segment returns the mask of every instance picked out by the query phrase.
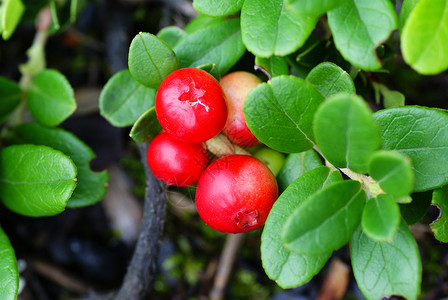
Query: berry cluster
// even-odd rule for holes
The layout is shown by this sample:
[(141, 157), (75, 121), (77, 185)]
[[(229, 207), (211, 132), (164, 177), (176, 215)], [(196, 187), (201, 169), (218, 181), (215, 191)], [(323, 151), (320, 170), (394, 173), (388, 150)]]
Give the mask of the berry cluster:
[(220, 83), (208, 73), (196, 68), (184, 68), (173, 72), (164, 79), (156, 94), (155, 107), (157, 118), (163, 130), (151, 143), (147, 152), (147, 162), (155, 177), (169, 185), (188, 186), (197, 183), (195, 199), (198, 212), (206, 224), (218, 231), (230, 233), (246, 232), (258, 228), (264, 224), (270, 210), (278, 195), (277, 181), (269, 168), (259, 160), (249, 155), (232, 154), (216, 159), (209, 166), (209, 154), (205, 143), (222, 132), (235, 144), (242, 147), (250, 147), (260, 143), (247, 127), (243, 112), (243, 101), (251, 89), (261, 82), (256, 76), (245, 72), (234, 72), (223, 77)]

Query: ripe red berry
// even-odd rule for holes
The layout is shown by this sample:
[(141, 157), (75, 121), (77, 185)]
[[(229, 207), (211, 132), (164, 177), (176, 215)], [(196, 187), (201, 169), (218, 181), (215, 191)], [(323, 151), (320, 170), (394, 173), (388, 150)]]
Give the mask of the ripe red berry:
[(258, 77), (250, 73), (242, 71), (230, 73), (221, 78), (220, 83), (226, 95), (228, 110), (228, 117), (223, 132), (232, 142), (244, 148), (254, 146), (259, 143), (258, 139), (252, 134), (247, 125), (243, 111), (244, 100), (253, 88), (262, 82)]
[(224, 127), (227, 117), (227, 107), (223, 91), (218, 81), (208, 73), (202, 70), (194, 68), (185, 68), (174, 71), (164, 79), (157, 91), (155, 102), (155, 108), (157, 117), (160, 124), (165, 131), (175, 138), (185, 142), (194, 143), (204, 142), (218, 134)]
[(204, 172), (198, 182), (196, 193), (196, 205), (199, 215), (205, 223), (214, 229), (222, 232), (235, 233), (250, 231), (260, 227), (265, 223), (268, 214), (278, 195), (278, 191), (276, 179), (271, 172), (262, 162), (255, 158), (247, 155), (230, 155), (219, 159), (210, 164)]
[(165, 132), (156, 136), (150, 144), (147, 151), (147, 162), (154, 176), (169, 185), (182, 186), (188, 186), (196, 183), (206, 167), (208, 162), (208, 154), (203, 143), (192, 144), (183, 142), (175, 139)]

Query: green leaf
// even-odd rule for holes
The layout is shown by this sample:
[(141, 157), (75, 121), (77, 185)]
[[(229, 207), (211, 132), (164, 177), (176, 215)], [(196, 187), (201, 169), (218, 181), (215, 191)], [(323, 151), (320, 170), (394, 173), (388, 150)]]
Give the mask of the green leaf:
[(19, 284), (19, 275), (14, 250), (7, 236), (0, 226), (0, 258), (1, 256), (0, 265), (0, 299), (5, 300), (15, 300), (17, 296)]
[(211, 17), (203, 15), (199, 15), (199, 16), (195, 18), (191, 21), (185, 26), (184, 30), (187, 34), (191, 34), (196, 31), (212, 25), (218, 24), (223, 22), (224, 18), (225, 17)]
[(336, 47), (341, 53), (344, 58), (354, 65), (365, 70), (376, 70), (381, 67), (381, 63), (375, 51), (378, 46), (387, 39), (393, 30), (397, 28), (398, 20), (392, 3), (388, 0), (378, 0), (374, 1), (368, 0), (349, 0), (344, 4), (328, 12), (328, 20), (334, 39)]
[(305, 151), (312, 148), (314, 138), (312, 126), (313, 116), (319, 105), (324, 99), (322, 95), (310, 84), (303, 80), (293, 76), (279, 76), (274, 78), (268, 83), (263, 83), (252, 89), (246, 98), (244, 104), (244, 112), (247, 124), (252, 133), (262, 142), (271, 148), (284, 153), (296, 153)]
[(448, 184), (448, 160), (445, 159), (448, 157), (448, 114), (444, 111), (436, 109), (426, 108), (415, 106), (405, 106), (405, 107), (386, 109), (375, 113), (374, 118), (380, 126), (382, 139), (382, 148), (385, 150), (395, 150), (411, 158), (414, 169), (415, 176), (414, 191), (424, 191), (440, 187)]
[(434, 233), (435, 238), (441, 242), (448, 243), (448, 216), (447, 218), (448, 210), (448, 186), (445, 186), (440, 189), (434, 190), (433, 194), (432, 203), (438, 207), (440, 212), (438, 217), (435, 221), (430, 224), (432, 229)]
[(219, 81), (221, 77), (220, 71), (219, 71), (218, 67), (214, 64), (208, 63), (210, 64), (206, 64), (198, 66), (197, 67), (197, 68), (205, 71), (212, 75), (217, 81)]
[(246, 50), (241, 39), (241, 32), (239, 24), (239, 19), (232, 19), (207, 26), (188, 35), (178, 43), (174, 49), (182, 68), (187, 67), (196, 67), (200, 65), (211, 63), (216, 64), (221, 74), (225, 74), (242, 56)]
[(99, 101), (100, 114), (109, 121), (108, 122), (117, 127), (123, 127), (131, 125), (138, 119), (138, 117), (154, 105), (156, 91), (141, 84), (135, 80), (128, 70), (122, 70), (111, 77), (102, 90)]
[(50, 69), (46, 69), (35, 76), (27, 93), (27, 99), (28, 107), (34, 119), (43, 125), (52, 126), (56, 126), (68, 118), (76, 109), (76, 104), (72, 87), (64, 75), (58, 71)]
[(426, 214), (431, 204), (432, 198), (432, 191), (425, 191), (427, 192), (415, 193), (411, 194), (412, 202), (405, 204), (400, 204), (401, 215), (404, 219), (408, 225), (413, 225), (422, 219)]
[(4, 122), (20, 103), (22, 96), (22, 90), (18, 84), (5, 78), (0, 76), (0, 123)]
[(342, 69), (338, 66), (329, 62), (325, 62), (318, 65), (311, 70), (307, 75), (306, 80), (314, 85), (319, 92), (325, 97), (342, 92), (350, 94), (355, 94), (356, 92), (354, 84), (352, 79), (349, 74)]
[(290, 184), (305, 173), (311, 170), (322, 166), (322, 162), (319, 157), (317, 153), (313, 150), (309, 150), (304, 152), (298, 153), (293, 153), (289, 155), (286, 159), (282, 168), (277, 176), (277, 180), (280, 193), (286, 189)]
[(225, 16), (233, 14), (238, 12), (241, 8), (243, 4), (244, 0), (194, 0), (193, 5), (194, 9), (198, 11), (201, 14), (211, 16)]
[(398, 152), (392, 151), (378, 151), (372, 155), (369, 164), (369, 173), (372, 178), (379, 183), (380, 187), (387, 193), (395, 197), (403, 197), (408, 195), (412, 192), (414, 184), (414, 169), (413, 171), (410, 158)]
[(314, 122), (314, 131), (318, 147), (327, 160), (335, 166), (342, 168), (349, 168), (356, 172), (366, 172), (369, 158), (380, 146), (381, 142), (378, 127), (374, 121), (370, 109), (363, 99), (356, 95), (338, 94), (330, 98), (320, 106), (315, 115)]
[(295, 181), (277, 200), (274, 204), (268, 217), (261, 238), (261, 255), (263, 266), (268, 276), (283, 288), (289, 288), (298, 286), (307, 282), (321, 269), (330, 256), (331, 251), (320, 255), (312, 256), (294, 253), (285, 248), (280, 236), (283, 226), (288, 216), (308, 198), (323, 187), (342, 180), (340, 173), (327, 167), (320, 167), (306, 173)]
[(44, 145), (60, 151), (71, 158), (76, 165), (78, 174), (77, 179), (77, 185), (70, 199), (67, 204), (68, 207), (81, 207), (94, 204), (102, 199), (106, 192), (106, 186), (108, 179), (108, 175), (106, 171), (100, 172), (92, 172), (90, 168), (90, 161), (95, 158), (95, 153), (83, 142), (71, 133), (59, 128), (50, 128), (42, 126), (36, 123), (28, 123), (17, 126), (13, 130), (13, 138), (16, 143), (34, 144), (39, 145)]
[(399, 27), (400, 31), (402, 31), (408, 17), (412, 10), (413, 10), (420, 0), (404, 0), (401, 7), (399, 17)]
[(157, 37), (149, 33), (140, 33), (135, 36), (130, 45), (128, 61), (129, 69), (133, 77), (142, 84), (150, 88), (157, 88), (166, 76), (179, 68), (179, 63), (177, 58), (172, 49), (167, 44)]
[(295, 11), (301, 12), (304, 14), (321, 15), (345, 3), (348, 0), (286, 0), (286, 5), (291, 9)]
[(155, 111), (155, 106), (143, 114), (135, 123), (130, 132), (130, 136), (134, 141), (139, 142), (146, 142), (151, 140), (160, 133), (162, 128), (159, 123), (157, 119)]
[(286, 221), (282, 233), (282, 238), (287, 248), (294, 252), (313, 255), (326, 253), (340, 248), (348, 241), (360, 223), (362, 213), (366, 199), (366, 195), (359, 182), (350, 180), (346, 180), (326, 187), (314, 194), (301, 204)]
[(2, 34), (2, 38), (5, 40), (9, 39), (15, 30), (20, 21), (25, 10), (25, 7), (22, 0), (3, 0), (2, 6), (0, 11), (2, 15), (0, 17), (1, 22), (0, 27), (0, 31)]
[(255, 69), (261, 68), (272, 77), (270, 78), (275, 77), (281, 75), (288, 75), (289, 73), (289, 67), (286, 58), (277, 56), (272, 56), (268, 58), (255, 57), (255, 62), (256, 66)]
[(302, 15), (298, 14), (285, 5), (284, 0), (274, 0), (268, 1), (260, 0), (244, 1), (241, 13), (241, 25), (243, 41), (249, 51), (257, 56), (264, 57), (270, 57), (274, 55), (280, 56), (284, 56), (292, 53), (302, 46), (315, 27), (317, 20), (316, 16)]
[(157, 33), (157, 37), (166, 43), (171, 49), (174, 48), (177, 43), (188, 34), (185, 31), (180, 28), (176, 26), (168, 26), (163, 28)]
[(419, 73), (427, 75), (438, 74), (448, 68), (448, 54), (446, 50), (448, 46), (448, 0), (420, 0), (409, 15), (402, 31), (401, 45), (404, 61)]
[(35, 217), (56, 215), (64, 210), (67, 202), (76, 186), (76, 168), (72, 160), (61, 152), (46, 146), (26, 145), (14, 145), (3, 149), (0, 153), (0, 197), (4, 204), (11, 210), (22, 215)]
[(387, 241), (391, 242), (393, 237), (397, 231), (401, 220), (400, 210), (398, 205), (388, 194), (381, 194), (376, 197), (368, 200), (364, 208), (362, 215), (362, 222), (361, 222), (363, 231), (372, 239), (376, 241)]
[(416, 242), (404, 222), (401, 222), (398, 230), (393, 238), (392, 242), (377, 242), (370, 239), (362, 231), (360, 226), (353, 236), (350, 243), (351, 254), (351, 258), (354, 274), (359, 287), (364, 295), (368, 299), (379, 299), (393, 295), (400, 295), (410, 300), (416, 299), (419, 294), (421, 279), (421, 265), (420, 258)]
[(405, 96), (401, 93), (397, 91), (389, 90), (384, 84), (374, 83), (373, 81), (372, 85), (374, 89), (375, 95), (375, 100), (378, 105), (381, 101), (381, 94), (383, 97), (383, 104), (385, 108), (400, 107), (405, 105)]

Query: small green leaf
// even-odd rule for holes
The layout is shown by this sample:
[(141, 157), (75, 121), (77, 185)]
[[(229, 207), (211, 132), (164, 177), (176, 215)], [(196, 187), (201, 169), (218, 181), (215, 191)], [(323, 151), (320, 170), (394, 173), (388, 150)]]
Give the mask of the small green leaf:
[(7, 236), (0, 226), (0, 258), (1, 256), (0, 265), (0, 299), (5, 300), (15, 300), (17, 296), (19, 284), (19, 275), (14, 250)]
[(0, 76), (0, 123), (4, 122), (20, 103), (22, 95), (22, 90), (18, 84), (5, 78)]
[(131, 125), (138, 119), (138, 117), (154, 105), (156, 91), (141, 84), (135, 80), (128, 70), (122, 70), (109, 79), (101, 93), (99, 101), (100, 114), (109, 121), (113, 125), (117, 127), (123, 127)]
[(377, 242), (370, 239), (362, 232), (361, 225), (350, 240), (351, 258), (354, 274), (359, 287), (364, 295), (368, 299), (379, 299), (394, 295), (400, 295), (410, 300), (416, 299), (419, 294), (421, 279), (421, 262), (416, 242), (411, 233), (404, 222), (401, 222), (398, 230), (393, 238), (392, 242)]
[(206, 64), (198, 66), (197, 67), (197, 68), (205, 71), (212, 75), (217, 81), (219, 81), (221, 77), (220, 71), (219, 70), (216, 65), (217, 64), (213, 64), (209, 63), (210, 64)]
[(447, 112), (441, 110), (414, 106), (406, 106), (404, 107), (387, 109), (375, 113), (374, 118), (380, 126), (382, 139), (382, 148), (385, 150), (395, 150), (411, 158), (414, 169), (415, 176), (414, 191), (424, 191), (440, 187), (448, 184), (448, 160), (445, 159), (448, 157), (448, 116)]
[(286, 5), (291, 9), (295, 11), (301, 12), (304, 14), (321, 15), (332, 9), (333, 9), (345, 3), (348, 0), (286, 0)]
[(328, 12), (328, 20), (334, 39), (336, 47), (341, 53), (344, 58), (354, 65), (365, 70), (376, 70), (381, 67), (381, 63), (375, 51), (378, 46), (387, 39), (393, 30), (397, 28), (398, 22), (393, 4), (388, 0), (378, 0), (374, 1), (368, 0), (349, 0), (344, 4)]
[(241, 8), (243, 4), (244, 0), (194, 0), (193, 5), (194, 9), (198, 11), (201, 14), (211, 16), (225, 16), (233, 14), (238, 12)]
[(413, 10), (420, 0), (404, 0), (401, 7), (399, 17), (399, 27), (400, 31), (402, 31), (408, 17), (412, 10)]
[(241, 58), (245, 51), (244, 45), (241, 39), (241, 32), (239, 24), (239, 19), (231, 19), (207, 26), (188, 35), (178, 43), (174, 49), (179, 61), (181, 67), (196, 67), (200, 65), (211, 63), (216, 64), (221, 74), (224, 74)]
[(100, 172), (93, 172), (90, 168), (90, 161), (95, 158), (95, 153), (83, 142), (71, 133), (59, 128), (50, 128), (42, 126), (36, 123), (28, 123), (17, 126), (13, 130), (13, 138), (15, 143), (33, 144), (49, 146), (54, 149), (61, 151), (72, 159), (76, 166), (78, 174), (77, 179), (77, 185), (70, 199), (67, 204), (68, 207), (81, 207), (94, 204), (101, 200), (106, 192), (106, 186), (108, 179), (108, 175), (106, 171)]
[(270, 75), (271, 78), (274, 77), (281, 75), (287, 75), (290, 73), (288, 64), (286, 60), (286, 58), (277, 56), (272, 56), (268, 58), (266, 58), (256, 57), (255, 59), (256, 69), (261, 68)]
[(1, 22), (0, 26), (3, 39), (5, 40), (9, 39), (15, 30), (20, 21), (25, 10), (25, 7), (22, 0), (3, 0), (1, 10), (1, 14), (0, 18)]
[(155, 111), (155, 106), (143, 114), (135, 123), (130, 132), (130, 136), (134, 141), (139, 142), (146, 142), (151, 140), (160, 133), (162, 128), (159, 123), (157, 119)]
[(52, 126), (56, 126), (68, 118), (76, 109), (76, 104), (72, 87), (63, 74), (55, 70), (47, 69), (35, 75), (27, 94), (27, 99), (28, 107), (34, 119), (43, 125)]
[(67, 202), (75, 188), (76, 168), (73, 161), (61, 152), (45, 146), (27, 145), (14, 145), (3, 149), (0, 153), (0, 197), (4, 204), (11, 210), (22, 215), (35, 217), (56, 215), (64, 210)]
[(383, 97), (383, 104), (385, 108), (400, 107), (405, 105), (405, 96), (400, 92), (392, 90), (389, 90), (388, 87), (383, 84), (376, 83), (372, 83), (373, 89), (374, 87), (375, 96), (375, 100), (378, 105), (381, 101), (381, 94)]
[(308, 198), (323, 187), (342, 180), (340, 173), (325, 167), (319, 167), (306, 173), (295, 181), (277, 200), (274, 204), (268, 217), (261, 238), (261, 255), (263, 266), (268, 276), (283, 288), (289, 288), (298, 286), (307, 282), (321, 269), (330, 256), (331, 251), (320, 255), (312, 256), (290, 252), (283, 244), (280, 235), (284, 224), (288, 216)]
[(177, 58), (172, 49), (167, 44), (157, 37), (149, 33), (140, 33), (135, 36), (130, 45), (128, 63), (130, 72), (135, 79), (142, 84), (150, 88), (157, 88), (166, 76), (179, 68), (179, 63)]
[(362, 213), (366, 199), (366, 195), (359, 182), (350, 180), (346, 180), (326, 187), (314, 194), (301, 204), (286, 221), (282, 233), (282, 238), (287, 248), (294, 252), (312, 255), (321, 254), (338, 249), (344, 245), (350, 238), (360, 223)]
[(447, 218), (448, 210), (448, 186), (445, 186), (440, 189), (434, 190), (433, 194), (432, 203), (438, 207), (440, 212), (438, 217), (435, 221), (430, 224), (432, 229), (434, 233), (435, 238), (441, 242), (448, 243), (448, 216)]
[(369, 158), (380, 146), (381, 142), (378, 127), (374, 121), (370, 109), (363, 99), (355, 95), (339, 94), (333, 96), (321, 105), (315, 114), (314, 123), (314, 131), (318, 147), (327, 160), (335, 166), (343, 168), (349, 168), (356, 172), (366, 172)]
[(343, 92), (350, 94), (355, 94), (356, 92), (354, 84), (352, 79), (349, 74), (342, 69), (338, 66), (329, 62), (325, 62), (318, 65), (311, 70), (307, 75), (306, 80), (314, 85), (319, 92), (325, 97), (330, 97), (331, 95)]
[(163, 28), (157, 33), (157, 37), (166, 43), (171, 49), (174, 48), (177, 43), (188, 34), (185, 31), (180, 28), (176, 26), (168, 26)]
[(274, 78), (268, 83), (263, 83), (252, 89), (246, 98), (244, 104), (244, 112), (247, 124), (252, 133), (262, 142), (271, 148), (284, 153), (296, 153), (308, 150), (314, 146), (313, 141), (314, 137), (312, 127), (313, 116), (319, 105), (324, 99), (322, 95), (310, 84), (303, 80), (293, 76), (279, 76)]
[(191, 34), (198, 30), (202, 29), (209, 26), (217, 24), (222, 23), (224, 19), (224, 17), (211, 17), (203, 15), (199, 15), (199, 16), (190, 21), (185, 27), (184, 30), (187, 34)]
[(413, 193), (411, 196), (412, 202), (404, 204), (400, 204), (401, 215), (404, 219), (408, 225), (414, 225), (423, 218), (426, 214), (428, 210), (431, 205), (432, 197), (432, 191), (425, 191), (427, 192)]
[(363, 231), (372, 239), (376, 241), (388, 241), (390, 242), (397, 231), (401, 220), (400, 210), (398, 205), (388, 194), (381, 194), (376, 197), (368, 200), (364, 208), (362, 215), (362, 222), (361, 222)]
[(421, 0), (410, 13), (404, 26), (402, 31), (401, 48), (405, 62), (418, 72), (427, 75), (438, 74), (448, 68), (448, 54), (446, 50), (448, 46), (448, 0)]
[(317, 22), (317, 17), (313, 16), (298, 14), (285, 5), (284, 0), (274, 0), (268, 1), (260, 0), (244, 1), (241, 13), (241, 25), (243, 41), (249, 51), (260, 57), (270, 57), (274, 55), (284, 56), (292, 53), (304, 44), (314, 28)]
[(286, 189), (290, 184), (305, 173), (311, 170), (322, 166), (322, 162), (319, 157), (317, 153), (313, 150), (309, 150), (304, 152), (298, 153), (293, 153), (288, 155), (282, 168), (277, 176), (277, 180), (280, 193)]
[(369, 173), (372, 178), (379, 183), (382, 189), (387, 193), (395, 197), (403, 197), (408, 195), (412, 192), (414, 184), (414, 170), (413, 170), (410, 158), (398, 152), (392, 151), (378, 151), (373, 154), (369, 163)]

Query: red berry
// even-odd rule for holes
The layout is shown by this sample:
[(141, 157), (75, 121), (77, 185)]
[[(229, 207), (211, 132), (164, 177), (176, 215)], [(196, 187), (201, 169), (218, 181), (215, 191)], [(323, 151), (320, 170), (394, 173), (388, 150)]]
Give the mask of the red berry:
[(265, 223), (268, 214), (278, 195), (278, 191), (276, 179), (271, 172), (262, 162), (255, 158), (247, 155), (230, 155), (219, 159), (210, 164), (202, 175), (198, 183), (196, 193), (196, 205), (199, 215), (205, 223), (214, 229), (222, 232), (235, 233), (250, 231), (260, 227)]
[(174, 71), (164, 79), (157, 91), (155, 102), (156, 115), (163, 129), (175, 138), (185, 142), (194, 143), (204, 142), (218, 134), (224, 127), (227, 117), (227, 107), (224, 94), (218, 81), (208, 73), (202, 70), (194, 68), (185, 68)]
[(175, 139), (165, 132), (158, 134), (151, 143), (147, 151), (147, 161), (150, 168), (155, 177), (169, 185), (182, 186), (188, 186), (196, 183), (200, 177), (208, 163), (208, 154), (203, 143), (192, 144), (183, 142)]
[(243, 111), (244, 100), (253, 88), (262, 82), (258, 77), (248, 72), (239, 71), (237, 72), (229, 73), (221, 78), (220, 83), (227, 97), (226, 97), (228, 109), (228, 118), (225, 126), (223, 132), (232, 142), (244, 148), (254, 146), (259, 143), (258, 139), (252, 134), (247, 125)]

